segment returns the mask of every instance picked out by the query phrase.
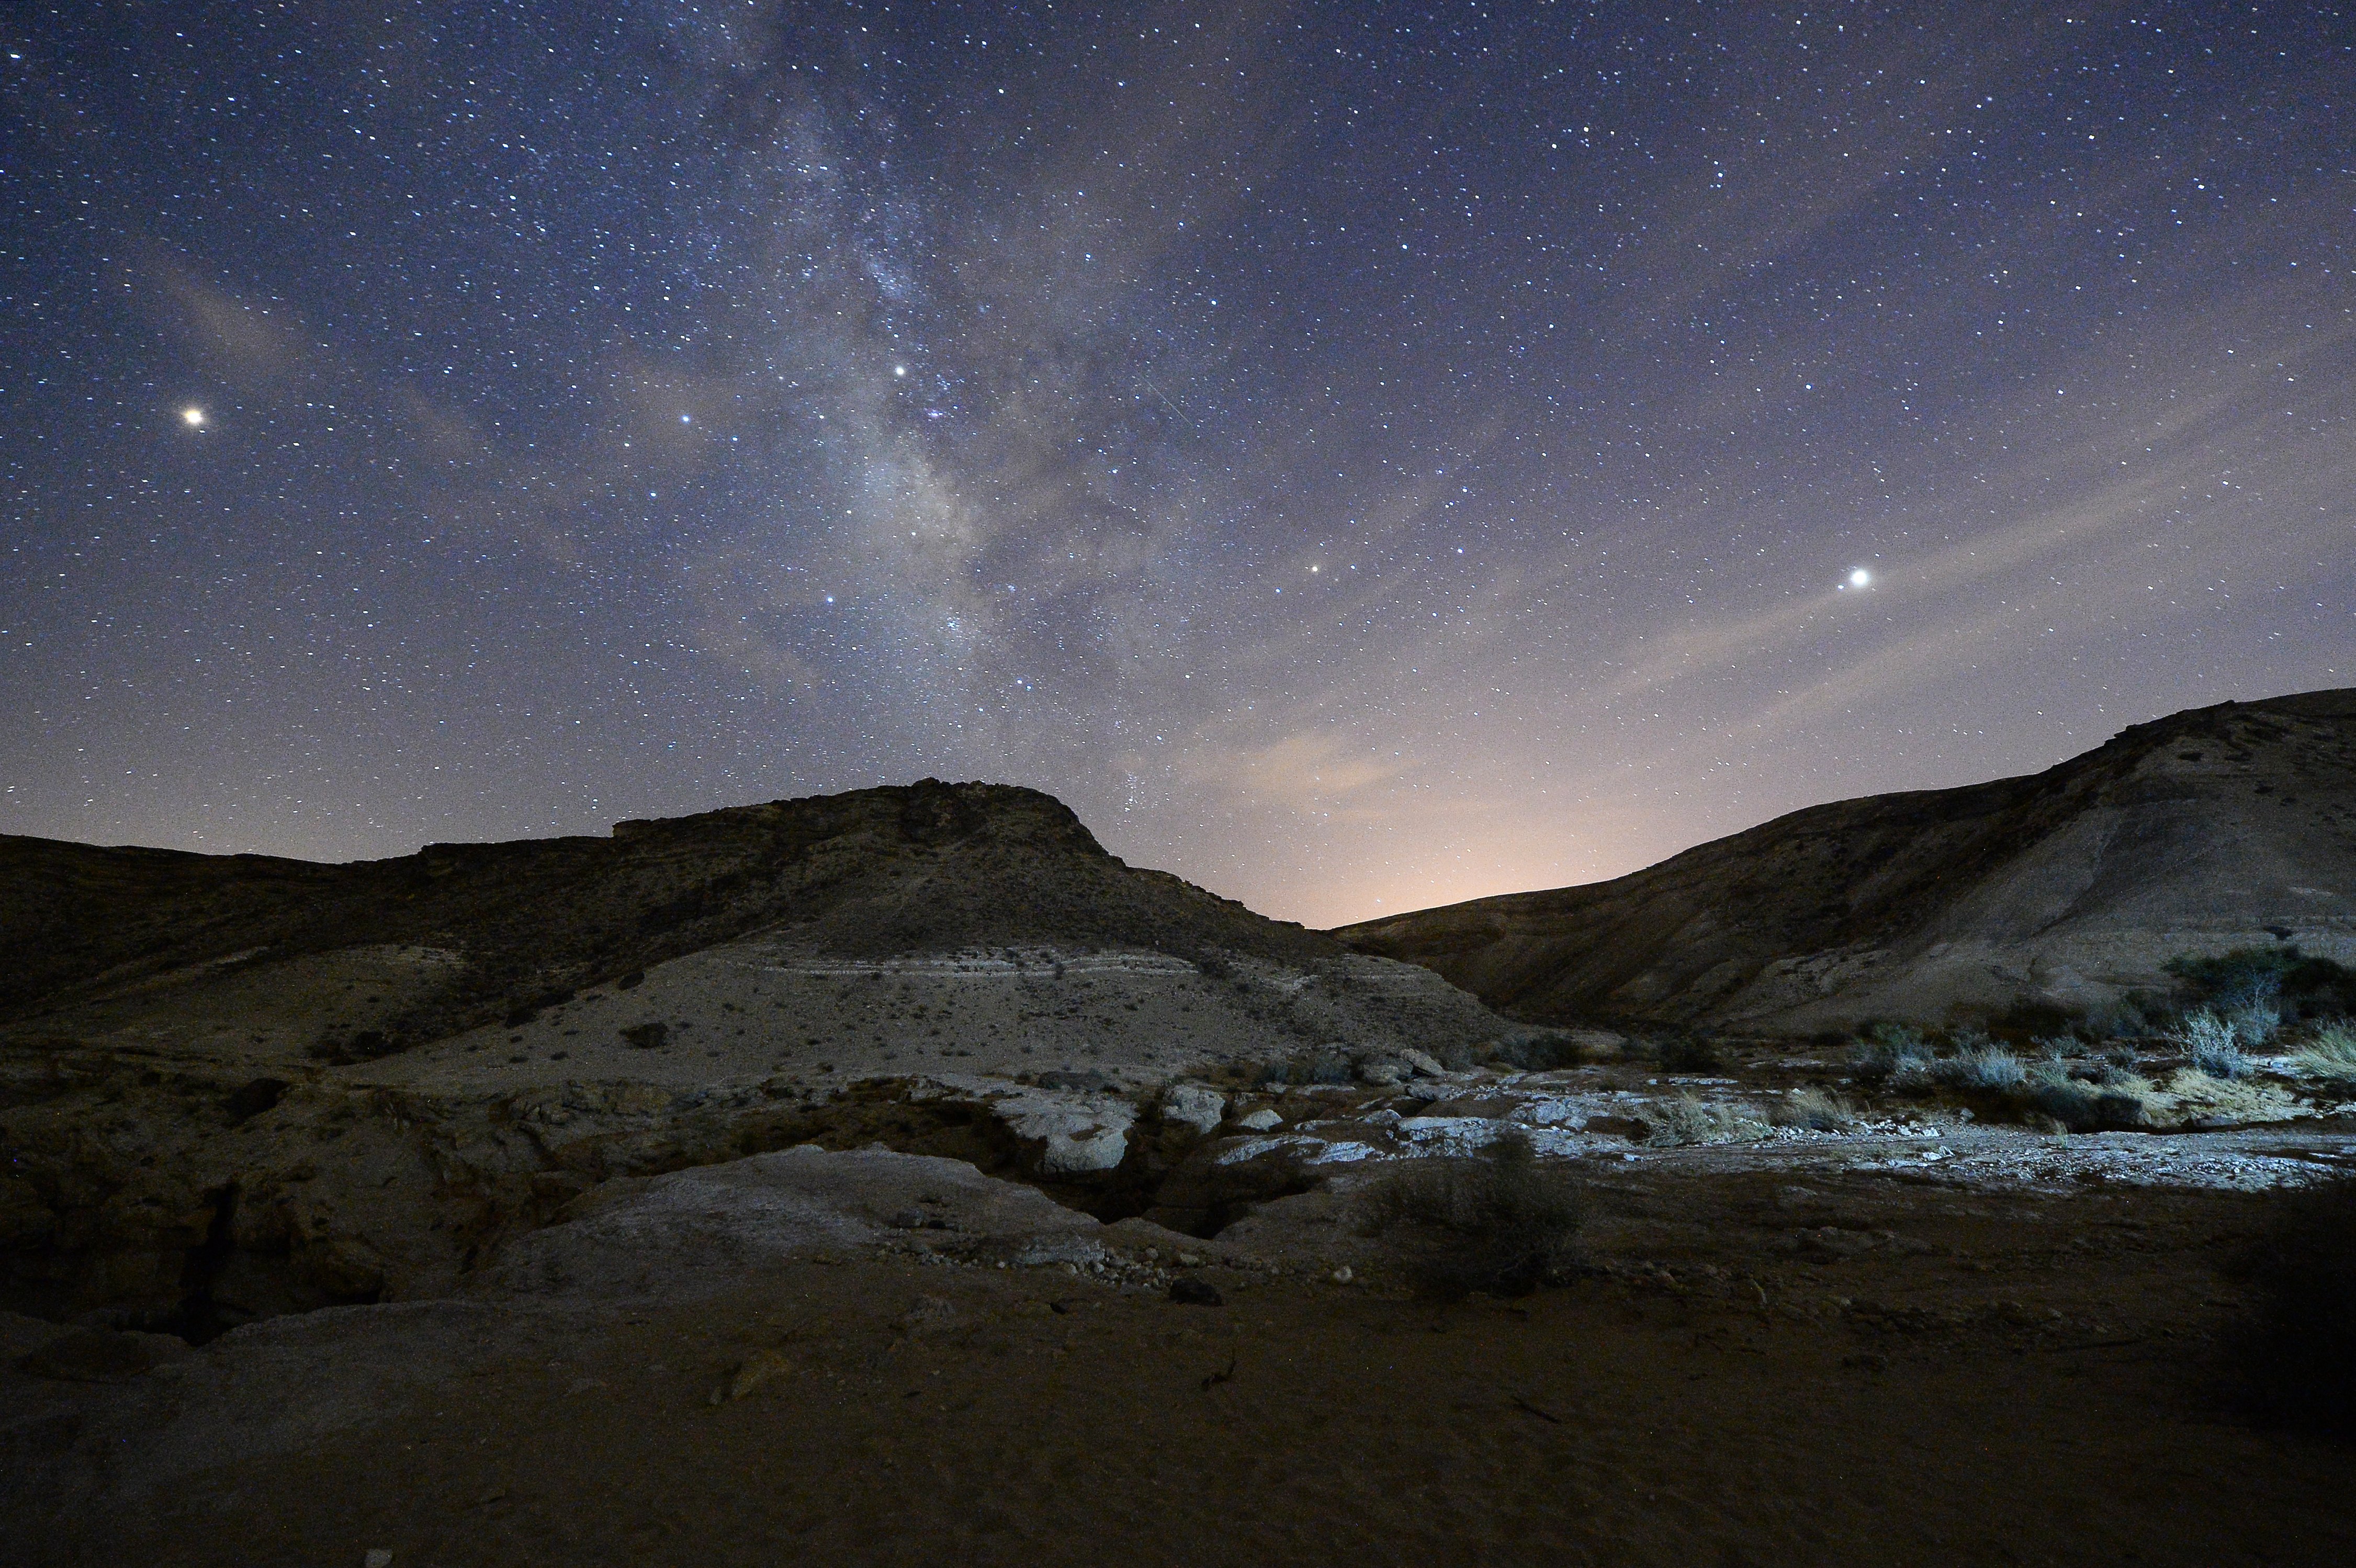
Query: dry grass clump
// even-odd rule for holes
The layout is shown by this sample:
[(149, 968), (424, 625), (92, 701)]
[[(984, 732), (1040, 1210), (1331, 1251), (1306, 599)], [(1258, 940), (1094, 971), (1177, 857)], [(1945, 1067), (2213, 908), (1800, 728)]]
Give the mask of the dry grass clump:
[(1689, 1092), (1670, 1100), (1654, 1101), (1638, 1108), (1633, 1114), (1645, 1127), (1647, 1144), (1687, 1145), (1714, 1144), (1762, 1138), (1771, 1131), (1768, 1125), (1738, 1107), (1704, 1101)]
[(1524, 1295), (1560, 1278), (1577, 1260), (1577, 1235), (1586, 1218), (1585, 1195), (1566, 1172), (1540, 1167), (1528, 1139), (1515, 1133), (1491, 1144), (1477, 1159), (1419, 1161), (1370, 1187), (1361, 1200), (1362, 1232), (1368, 1236), (1390, 1236), (1400, 1244), (1408, 1273), (1423, 1294), (1453, 1301), (1475, 1291), (1500, 1295)]
[(2253, 1122), (2286, 1120), (2296, 1114), (2298, 1103), (2291, 1094), (2276, 1085), (2247, 1079), (2226, 1079), (2213, 1077), (2196, 1068), (2186, 1068), (2170, 1076), (2163, 1091), (2179, 1121)]
[(2356, 1442), (2356, 1182), (2342, 1181), (2282, 1197), (2270, 1231), (2241, 1261), (2241, 1269), (2260, 1299), (2251, 1320), (2226, 1342), (2230, 1368), (2244, 1400), (2264, 1419)]
[(2341, 1085), (2356, 1085), (2356, 1022), (2342, 1018), (2322, 1023), (2311, 1031), (2304, 1047), (2293, 1056), (2294, 1063), (2307, 1075)]
[(1815, 1088), (1799, 1088), (1770, 1108), (1770, 1120), (1773, 1125), (1826, 1132), (1844, 1132), (1854, 1126), (1860, 1118), (1855, 1104), (1837, 1093)]

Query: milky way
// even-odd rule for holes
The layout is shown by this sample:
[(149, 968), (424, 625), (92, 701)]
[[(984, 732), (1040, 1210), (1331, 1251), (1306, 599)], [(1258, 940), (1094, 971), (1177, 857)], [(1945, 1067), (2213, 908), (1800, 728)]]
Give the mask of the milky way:
[(830, 6), (746, 5), (22, 7), (5, 22), (5, 577), (0, 577), (0, 832), (346, 859), (932, 776), (1031, 783), (1069, 801), (1115, 852), (1313, 924), (1609, 875), (1814, 800), (2029, 771), (2179, 706), (2356, 682), (2355, 18), (2332, 6)]

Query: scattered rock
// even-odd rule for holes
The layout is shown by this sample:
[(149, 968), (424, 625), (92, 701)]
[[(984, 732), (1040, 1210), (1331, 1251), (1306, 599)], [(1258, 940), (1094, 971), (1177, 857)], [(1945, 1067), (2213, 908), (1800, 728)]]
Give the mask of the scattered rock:
[(1180, 1083), (1172, 1087), (1164, 1095), (1160, 1113), (1163, 1122), (1186, 1126), (1205, 1136), (1216, 1131), (1225, 1116), (1226, 1101), (1224, 1096), (1204, 1086)]
[(1428, 1077), (1440, 1077), (1447, 1071), (1437, 1059), (1420, 1049), (1409, 1048), (1399, 1053), (1402, 1060), (1417, 1074)]
[(1128, 1153), (1127, 1133), (1137, 1114), (1131, 1105), (1116, 1099), (1047, 1090), (1019, 1090), (991, 1096), (991, 1110), (1013, 1135), (1033, 1149), (1037, 1170), (1044, 1176), (1079, 1176), (1113, 1170), (1120, 1165)]
[(1355, 1274), (1351, 1267), (1344, 1265), (1333, 1270), (1330, 1276), (1332, 1283), (1337, 1285), (1349, 1285), (1354, 1282)]
[(1221, 1293), (1207, 1282), (1196, 1276), (1188, 1275), (1174, 1280), (1170, 1288), (1168, 1299), (1176, 1304), (1213, 1306), (1224, 1305)]
[(1237, 1119), (1237, 1125), (1253, 1132), (1266, 1132), (1280, 1126), (1282, 1119), (1273, 1108), (1263, 1107)]

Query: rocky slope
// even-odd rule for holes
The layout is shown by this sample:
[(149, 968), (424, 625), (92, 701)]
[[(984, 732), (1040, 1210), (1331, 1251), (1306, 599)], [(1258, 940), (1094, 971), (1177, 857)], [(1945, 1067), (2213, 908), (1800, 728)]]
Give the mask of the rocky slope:
[(1939, 1022), (2026, 1010), (2103, 1011), (2136, 988), (2166, 990), (2170, 957), (2292, 941), (2311, 956), (2356, 961), (2356, 688), (2195, 709), (2126, 730), (2104, 746), (2037, 775), (1955, 789), (1872, 797), (1805, 809), (1608, 883), (1493, 897), (1363, 923), (1333, 933), (1359, 951), (1423, 964), (1515, 1016), (1550, 1022), (1612, 1018), (1799, 1034), (1882, 1017)]
[[(1025, 789), (932, 782), (618, 825), (612, 837), (431, 847), (412, 857), (340, 866), (0, 838), (0, 1307), (195, 1333), (296, 1309), (441, 1292), (602, 1183), (809, 1143), (948, 1155), (1026, 1179), (1108, 1219), (1147, 1210), (1166, 1177), (1241, 1107), (1231, 1096), (1275, 1061), (1347, 1077), (1414, 1047), (1463, 1058), (1506, 1026), (1472, 998), (1417, 968), (1372, 959), (1106, 853), (1060, 802)], [(1236, 1194), (1194, 1179), (1191, 1212), (1200, 1220)]]

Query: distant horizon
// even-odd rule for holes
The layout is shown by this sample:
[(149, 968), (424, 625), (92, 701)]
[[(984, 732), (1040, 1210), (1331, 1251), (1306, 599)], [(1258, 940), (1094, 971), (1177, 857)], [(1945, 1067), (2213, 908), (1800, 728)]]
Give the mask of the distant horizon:
[(2030, 771), (2219, 693), (2336, 687), (2356, 678), (2356, 244), (2345, 197), (2356, 30), (2316, 8), (1766, 8), (1299, 6), (1202, 16), (1154, 5), (1036, 14), (766, 0), (723, 10), (623, 6), (238, 13), (192, 29), (161, 10), (67, 6), (4, 51), (16, 241), (1, 334), (10, 527), (0, 608), (0, 832), (340, 862), (429, 842), (498, 842), (924, 775), (1049, 780), (1114, 853), (1321, 929), (1494, 893), (1603, 881), (1805, 805)]
[[(1598, 885), (1647, 869), (1679, 854), (1816, 807), (1889, 795), (1968, 789), (2013, 778), (2031, 777), (2089, 754), (2131, 729), (2206, 709), (2231, 705), (2250, 706), (2340, 691), (2356, 692), (2356, 687), (2316, 687), (2276, 693), (2262, 697), (2225, 698), (2126, 723), (2102, 739), (2038, 768), (1910, 789), (1879, 790), (1806, 801), (1676, 847), (1627, 869), (1578, 881), (1493, 889), (1356, 918), (1320, 923), (1262, 908), (1251, 900), (1187, 876), (1188, 881), (1223, 897), (1232, 897), (1266, 918), (1292, 921), (1320, 932), (1487, 899)], [(178, 846), (129, 842), (109, 843), (41, 835), (24, 835), (104, 849), (155, 849), (224, 857), (244, 854), (308, 865), (344, 865), (409, 858), (438, 845), (492, 845), (565, 838), (610, 838), (614, 829), (626, 822), (675, 821), (700, 814), (880, 789), (906, 789), (928, 780), (948, 785), (980, 784), (1025, 789), (1065, 804), (1102, 843), (1104, 835), (1061, 792), (1001, 778), (943, 779), (926, 776), (895, 783), (862, 785), (798, 796), (776, 796), (700, 807), (659, 817), (627, 816), (615, 818), (601, 829), (518, 834), (504, 838), (426, 840), (409, 849), (329, 861), (262, 850), (178, 850)], [(1183, 876), (1167, 866), (1150, 865), (1105, 843), (1106, 850), (1129, 864)]]

